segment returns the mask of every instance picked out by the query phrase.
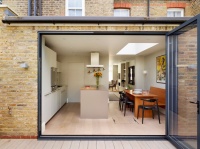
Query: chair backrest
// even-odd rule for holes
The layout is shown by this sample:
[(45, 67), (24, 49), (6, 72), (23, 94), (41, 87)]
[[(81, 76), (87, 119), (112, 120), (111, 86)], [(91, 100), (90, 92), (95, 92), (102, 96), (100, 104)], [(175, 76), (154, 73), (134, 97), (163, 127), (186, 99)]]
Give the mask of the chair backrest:
[(145, 98), (141, 98), (142, 101), (143, 99), (143, 105), (145, 105), (145, 102), (154, 103), (154, 105), (157, 105), (158, 103), (158, 99), (154, 98), (147, 98), (149, 99)]
[(119, 92), (120, 96), (120, 100), (125, 100), (126, 94), (123, 92)]

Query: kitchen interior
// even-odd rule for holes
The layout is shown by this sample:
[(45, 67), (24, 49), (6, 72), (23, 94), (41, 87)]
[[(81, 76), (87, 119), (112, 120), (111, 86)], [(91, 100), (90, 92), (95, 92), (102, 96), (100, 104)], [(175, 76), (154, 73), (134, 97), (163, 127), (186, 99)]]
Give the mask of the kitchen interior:
[[(106, 35), (102, 36), (98, 35), (43, 35), (42, 40), (42, 96), (41, 100), (42, 106), (42, 134), (47, 135), (164, 135), (165, 131), (165, 114), (163, 109), (161, 120), (162, 124), (158, 124), (157, 120), (149, 119), (147, 125), (141, 125), (141, 119), (134, 118), (132, 111), (127, 110), (126, 116), (119, 110), (118, 101), (109, 101), (109, 84), (112, 79), (117, 79), (118, 83), (116, 87), (116, 93), (128, 87), (132, 89), (141, 88), (146, 90), (153, 86), (165, 88), (165, 84), (157, 84), (155, 78), (155, 59), (157, 56), (165, 54), (165, 36), (154, 36)], [(134, 43), (158, 43), (157, 45), (137, 54), (125, 54), (117, 55), (118, 52), (129, 43)], [(128, 83), (128, 81), (124, 78), (128, 78), (128, 68), (134, 66), (135, 72), (135, 76), (134, 85)], [(96, 79), (94, 76), (94, 71), (100, 71), (103, 77), (99, 79), (100, 84), (99, 89), (96, 89)], [(149, 124), (152, 127), (150, 131), (149, 130)]]

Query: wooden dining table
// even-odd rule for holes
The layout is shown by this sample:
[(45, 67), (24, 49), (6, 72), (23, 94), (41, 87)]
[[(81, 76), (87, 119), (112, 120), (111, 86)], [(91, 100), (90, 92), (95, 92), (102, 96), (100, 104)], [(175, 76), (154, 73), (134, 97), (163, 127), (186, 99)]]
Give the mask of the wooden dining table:
[[(148, 92), (140, 94), (135, 94), (134, 95), (133, 90), (125, 90), (125, 92), (127, 96), (129, 99), (134, 101), (134, 115), (137, 119), (138, 107), (138, 106), (143, 104), (143, 100), (142, 102), (141, 98), (155, 98), (158, 96), (154, 94)], [(150, 110), (145, 110), (144, 113), (144, 117), (152, 117), (152, 111)], [(139, 111), (139, 117), (142, 117), (142, 113), (142, 109), (140, 109), (141, 111)], [(150, 102), (149, 104), (151, 104)]]

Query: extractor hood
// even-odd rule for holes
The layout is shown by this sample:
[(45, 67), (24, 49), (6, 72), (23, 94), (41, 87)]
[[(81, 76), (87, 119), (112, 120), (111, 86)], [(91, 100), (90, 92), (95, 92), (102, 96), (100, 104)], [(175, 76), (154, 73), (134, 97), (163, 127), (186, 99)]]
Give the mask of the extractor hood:
[(92, 53), (91, 54), (91, 65), (86, 65), (86, 67), (91, 68), (91, 67), (94, 68), (105, 67), (103, 65), (99, 65), (99, 53), (98, 52), (94, 52)]

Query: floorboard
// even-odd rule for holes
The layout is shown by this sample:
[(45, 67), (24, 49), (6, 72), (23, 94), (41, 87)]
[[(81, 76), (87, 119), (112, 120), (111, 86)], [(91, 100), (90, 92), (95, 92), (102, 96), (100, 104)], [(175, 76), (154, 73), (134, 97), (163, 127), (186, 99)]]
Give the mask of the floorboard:
[(82, 141), (81, 140), (79, 149), (88, 149), (88, 141)]
[(105, 148), (108, 149), (114, 149), (114, 146), (113, 141), (106, 141), (104, 142), (105, 144)]
[(61, 110), (46, 124), (46, 129), (43, 134), (46, 135), (164, 135), (165, 133), (165, 115), (161, 114), (161, 124), (159, 124), (156, 116), (155, 114), (155, 119), (149, 118), (145, 118), (144, 120), (144, 124), (141, 123), (141, 118), (138, 119), (134, 117), (134, 114), (127, 108), (126, 116), (123, 115), (123, 111), (120, 111), (118, 105), (118, 101), (110, 101), (109, 106), (109, 115), (108, 119), (81, 119), (80, 116), (80, 104), (78, 103), (69, 103), (63, 106)]
[(97, 141), (97, 149), (105, 149), (105, 142), (103, 141)]
[(31, 142), (31, 140), (29, 139), (26, 140), (23, 140), (23, 141), (20, 145), (15, 148), (18, 149), (27, 149), (27, 145), (28, 147)]
[(72, 141), (64, 141), (64, 142), (61, 149), (70, 149), (71, 147)]
[(70, 149), (79, 149), (80, 143), (80, 141), (72, 141), (72, 143)]
[(116, 149), (123, 149), (123, 147), (121, 141), (113, 141), (114, 147)]
[(147, 141), (137, 141), (141, 149), (150, 149), (149, 144), (148, 146)]
[(47, 143), (47, 141), (37, 141), (37, 143), (34, 149), (43, 149), (44, 147)]
[(36, 149), (84, 149), (176, 149), (171, 143), (165, 140), (148, 140), (150, 141), (142, 140), (121, 140), (123, 141), (118, 140), (100, 141), (101, 140), (95, 141), (97, 140), (79, 141), (53, 141), (55, 140), (50, 141), (46, 141), (42, 140), (42, 141), (34, 139), (8, 139), (4, 139), (0, 141), (1, 144), (0, 149), (17, 149), (21, 148)]
[(26, 140), (23, 139), (18, 139), (16, 140), (12, 140), (10, 141), (8, 146), (4, 148), (7, 149), (12, 149), (17, 147), (24, 141)]
[(129, 141), (132, 148), (135, 149), (141, 149), (141, 148), (138, 142), (136, 141)]
[(98, 141), (89, 141), (88, 144), (88, 149), (97, 149), (96, 142)]
[(52, 149), (61, 149), (64, 142), (65, 141), (56, 141), (53, 146)]
[(122, 145), (124, 149), (132, 149), (132, 146), (131, 146), (129, 141), (121, 141)]

